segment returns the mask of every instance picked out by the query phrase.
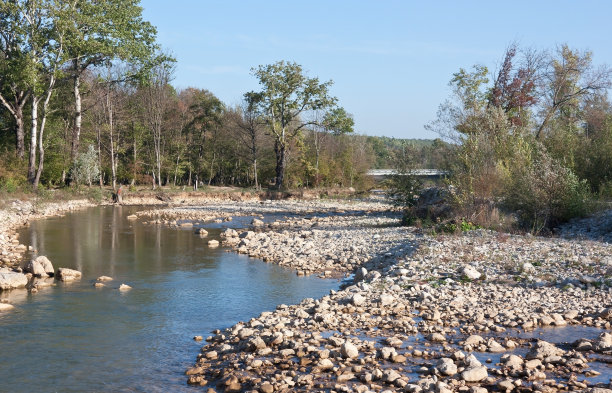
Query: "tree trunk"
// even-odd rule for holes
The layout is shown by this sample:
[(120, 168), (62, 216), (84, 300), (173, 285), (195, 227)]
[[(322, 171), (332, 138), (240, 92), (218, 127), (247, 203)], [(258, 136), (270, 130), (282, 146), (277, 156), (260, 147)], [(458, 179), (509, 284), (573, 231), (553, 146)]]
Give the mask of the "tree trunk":
[(21, 161), (25, 155), (25, 131), (23, 118), (23, 109), (30, 95), (22, 90), (18, 92), (14, 92), (13, 97), (13, 102), (9, 103), (1, 93), (0, 96), (0, 101), (9, 112), (15, 118), (16, 155)]
[(254, 177), (255, 189), (259, 189), (258, 179), (257, 168), (257, 161), (256, 157), (253, 161)]
[(103, 186), (103, 175), (101, 171), (102, 165), (101, 143), (101, 133), (99, 125), (95, 128), (97, 128), (97, 135), (98, 155), (98, 165), (100, 170), (99, 183), (100, 188), (104, 187)]
[(25, 153), (25, 133), (23, 117), (23, 106), (18, 106), (15, 113), (16, 129), (15, 128), (16, 134), (16, 150), (17, 156), (21, 161), (24, 157)]
[(32, 97), (31, 112), (32, 124), (31, 124), (30, 147), (29, 157), (28, 172), (27, 178), (30, 183), (34, 184), (36, 172), (36, 156), (38, 125), (38, 105), (39, 101), (36, 97)]
[(276, 178), (275, 187), (280, 190), (283, 186), (285, 168), (286, 164), (286, 149), (285, 145), (281, 142), (275, 142), (276, 166)]
[(117, 165), (115, 157), (114, 140), (114, 132), (113, 111), (112, 104), (110, 96), (110, 90), (107, 95), (108, 120), (109, 124), (110, 144), (111, 165), (112, 179), (112, 187), (114, 191), (116, 188), (116, 165)]
[[(44, 132), (46, 121), (46, 111), (43, 107), (43, 117), (41, 123), (39, 134), (38, 149), (39, 147), (38, 167), (34, 181), (33, 186), (34, 189), (37, 189), (39, 184), (43, 169), (44, 163), (44, 149), (43, 140)], [(46, 102), (45, 105), (46, 107)]]
[(73, 69), (74, 75), (73, 79), (74, 85), (75, 111), (74, 116), (74, 126), (72, 139), (71, 156), (71, 161), (74, 161), (77, 155), (80, 141), (80, 137), (82, 120), (82, 101), (80, 91), (80, 62), (77, 58), (73, 62)]

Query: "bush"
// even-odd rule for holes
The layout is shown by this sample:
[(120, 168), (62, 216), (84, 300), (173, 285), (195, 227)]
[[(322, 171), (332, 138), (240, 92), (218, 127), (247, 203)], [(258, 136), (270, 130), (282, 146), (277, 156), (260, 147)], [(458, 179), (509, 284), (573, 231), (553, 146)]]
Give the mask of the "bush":
[(587, 182), (578, 178), (571, 170), (552, 158), (541, 145), (534, 145), (532, 152), (533, 158), (525, 157), (516, 161), (514, 165), (508, 168), (506, 182), (503, 194), (503, 205), (508, 208), (518, 213), (522, 227), (536, 233), (546, 229), (550, 229), (572, 218), (586, 215), (590, 210), (592, 197)]
[(99, 179), (100, 175), (100, 169), (98, 165), (98, 157), (93, 145), (89, 145), (87, 152), (79, 154), (74, 163), (72, 170), (71, 176), (77, 185), (84, 184), (91, 186), (93, 182)]

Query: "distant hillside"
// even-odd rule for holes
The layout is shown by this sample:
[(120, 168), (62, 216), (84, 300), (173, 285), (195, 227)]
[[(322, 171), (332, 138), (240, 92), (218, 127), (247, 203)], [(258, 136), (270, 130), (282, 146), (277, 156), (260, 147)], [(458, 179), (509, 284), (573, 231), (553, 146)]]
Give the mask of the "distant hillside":
[(403, 153), (413, 155), (417, 166), (424, 168), (431, 168), (444, 169), (446, 153), (450, 150), (452, 146), (439, 139), (407, 139), (387, 137), (371, 136), (366, 136), (367, 143), (372, 149), (374, 156), (374, 162), (371, 169), (386, 169), (395, 167), (394, 157), (398, 154)]

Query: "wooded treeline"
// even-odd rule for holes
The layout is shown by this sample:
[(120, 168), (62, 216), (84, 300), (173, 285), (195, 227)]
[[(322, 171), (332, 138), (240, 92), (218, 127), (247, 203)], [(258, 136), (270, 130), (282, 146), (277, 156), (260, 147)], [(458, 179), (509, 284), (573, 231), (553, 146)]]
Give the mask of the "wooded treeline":
[(29, 185), (58, 186), (80, 184), (106, 184), (115, 188), (120, 184), (178, 185), (191, 186), (198, 184), (289, 187), (322, 186), (363, 187), (367, 181), (364, 173), (374, 161), (374, 148), (369, 138), (353, 134), (353, 119), (330, 93), (331, 81), (322, 82), (305, 74), (300, 65), (283, 61), (253, 68), (252, 74), (260, 82), (261, 91), (246, 92), (240, 105), (228, 106), (206, 89), (190, 88), (178, 91), (171, 86), (175, 61), (160, 49), (155, 40), (156, 29), (142, 18), (142, 10), (137, 0), (7, 0), (0, 4), (0, 145), (1, 151), (0, 185), (8, 190)]

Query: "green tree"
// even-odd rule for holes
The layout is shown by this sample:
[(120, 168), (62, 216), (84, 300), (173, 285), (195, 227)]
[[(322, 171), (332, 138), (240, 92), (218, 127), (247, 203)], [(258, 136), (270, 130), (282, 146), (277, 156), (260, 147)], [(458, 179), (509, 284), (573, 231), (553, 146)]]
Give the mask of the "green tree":
[(62, 17), (66, 22), (67, 29), (66, 44), (66, 50), (73, 82), (75, 110), (74, 115), (74, 128), (72, 137), (71, 158), (76, 157), (80, 140), (82, 120), (81, 77), (86, 70), (93, 66), (99, 66), (116, 59), (120, 59), (132, 63), (148, 63), (158, 48), (155, 42), (156, 28), (142, 18), (142, 9), (139, 5), (139, 0), (75, 0), (65, 3), (69, 6), (64, 9)]
[(301, 66), (294, 62), (279, 61), (273, 64), (260, 66), (252, 71), (259, 81), (263, 91), (258, 93), (260, 98), (259, 103), (265, 116), (270, 131), (274, 138), (274, 147), (276, 159), (276, 173), (275, 186), (280, 189), (283, 185), (287, 160), (287, 150), (290, 142), (294, 140), (304, 128), (315, 125), (317, 120), (306, 118), (309, 112), (332, 108), (338, 99), (329, 95), (328, 91), (333, 81), (320, 83), (318, 78), (310, 78), (305, 75)]
[(27, 49), (24, 45), (26, 41), (26, 33), (24, 29), (27, 24), (25, 16), (21, 9), (22, 5), (15, 1), (2, 1), (0, 5), (0, 101), (14, 120), (14, 125), (16, 152), (18, 158), (23, 159), (25, 155), (25, 139), (24, 108), (30, 96), (30, 91), (27, 84), (28, 64)]

